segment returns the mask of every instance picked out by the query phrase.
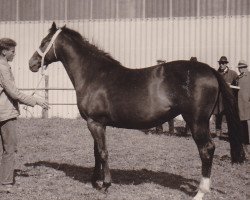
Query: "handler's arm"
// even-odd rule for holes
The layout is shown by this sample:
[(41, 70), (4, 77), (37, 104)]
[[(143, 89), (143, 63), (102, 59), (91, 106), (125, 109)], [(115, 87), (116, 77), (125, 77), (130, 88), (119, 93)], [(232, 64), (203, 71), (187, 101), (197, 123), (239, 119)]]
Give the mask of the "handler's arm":
[(0, 76), (1, 84), (3, 88), (7, 94), (9, 96), (13, 99), (16, 100), (21, 103), (31, 106), (35, 106), (37, 102), (36, 103), (36, 98), (35, 98), (32, 96), (27, 95), (23, 93), (18, 90), (12, 77), (12, 72), (7, 68), (1, 68), (0, 72)]

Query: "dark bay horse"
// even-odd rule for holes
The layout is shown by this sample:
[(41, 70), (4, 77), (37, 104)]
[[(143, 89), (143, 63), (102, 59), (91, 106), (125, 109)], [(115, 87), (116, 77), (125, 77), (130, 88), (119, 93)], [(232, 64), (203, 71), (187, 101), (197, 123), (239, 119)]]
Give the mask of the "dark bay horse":
[(157, 126), (181, 114), (190, 128), (194, 140), (197, 145), (202, 164), (202, 178), (200, 183), (198, 192), (194, 199), (202, 199), (205, 193), (210, 191), (210, 179), (212, 163), (215, 147), (209, 132), (209, 121), (220, 92), (223, 97), (223, 102), (226, 109), (226, 117), (228, 124), (232, 163), (240, 163), (245, 160), (245, 156), (241, 142), (240, 127), (239, 118), (235, 101), (229, 87), (218, 73), (214, 69), (203, 63), (186, 61), (176, 61), (141, 69), (130, 69), (123, 66), (109, 55), (90, 43), (77, 32), (68, 28), (64, 27), (58, 29), (53, 22), (48, 34), (42, 41), (40, 46), (30, 59), (29, 66), (31, 71), (37, 72), (41, 66), (44, 67), (55, 61), (61, 61), (67, 72), (72, 82), (76, 92), (77, 100), (77, 105), (81, 115), (87, 122), (88, 127), (94, 139), (94, 147), (95, 165), (92, 177), (92, 185), (97, 188), (101, 188), (97, 182), (103, 175), (103, 183), (102, 187), (105, 191), (111, 184), (111, 177), (108, 159), (108, 153), (105, 134), (106, 126), (110, 126), (131, 129), (145, 129)]

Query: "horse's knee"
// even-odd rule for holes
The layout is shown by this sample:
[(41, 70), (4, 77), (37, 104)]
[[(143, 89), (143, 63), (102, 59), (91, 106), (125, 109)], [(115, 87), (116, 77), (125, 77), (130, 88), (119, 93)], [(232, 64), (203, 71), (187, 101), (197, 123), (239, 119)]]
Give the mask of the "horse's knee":
[(200, 147), (199, 148), (199, 152), (202, 163), (202, 173), (203, 177), (210, 177), (211, 173), (212, 164), (213, 158), (215, 147), (214, 143), (211, 141), (207, 142), (204, 146)]
[(215, 145), (207, 131), (202, 131), (198, 130), (193, 133), (193, 138), (195, 141), (199, 150), (200, 155), (202, 159), (211, 159), (212, 155), (213, 156), (215, 149)]
[(200, 152), (202, 160), (203, 159), (208, 160), (212, 159), (215, 149), (215, 145), (213, 141), (210, 140), (210, 141), (205, 144), (205, 145), (200, 148)]
[(107, 161), (108, 157), (108, 151), (106, 150), (102, 150), (100, 153), (101, 162), (102, 161)]

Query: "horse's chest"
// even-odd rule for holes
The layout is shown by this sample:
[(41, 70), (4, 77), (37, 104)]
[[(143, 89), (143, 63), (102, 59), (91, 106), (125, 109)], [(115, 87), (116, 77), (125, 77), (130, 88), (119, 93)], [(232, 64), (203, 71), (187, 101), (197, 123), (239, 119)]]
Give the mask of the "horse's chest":
[(95, 91), (97, 92), (92, 92), (88, 94), (82, 95), (77, 95), (77, 102), (79, 110), (80, 111), (85, 113), (85, 115), (90, 116), (96, 115), (100, 115), (107, 112), (107, 101), (106, 94), (102, 91)]

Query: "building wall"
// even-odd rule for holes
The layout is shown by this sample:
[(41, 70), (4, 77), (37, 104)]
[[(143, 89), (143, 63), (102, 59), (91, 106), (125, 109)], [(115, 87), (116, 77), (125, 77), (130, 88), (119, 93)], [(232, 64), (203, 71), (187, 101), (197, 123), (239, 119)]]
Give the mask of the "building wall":
[[(204, 62), (217, 69), (217, 60), (223, 55), (228, 57), (230, 67), (235, 70), (238, 60), (244, 59), (250, 62), (250, 44), (249, 37), (250, 31), (249, 0), (243, 0), (159, 0), (85, 0), (62, 0), (0, 0), (2, 4), (0, 8), (0, 37), (10, 37), (18, 42), (16, 59), (12, 64), (16, 82), (19, 88), (39, 88), (44, 87), (44, 80), (41, 81), (41, 73), (31, 73), (28, 68), (28, 60), (39, 46), (42, 39), (48, 32), (53, 20), (60, 26), (65, 25), (78, 31), (92, 43), (110, 54), (125, 66), (131, 68), (142, 68), (154, 65), (157, 59), (162, 58), (168, 61), (183, 59), (188, 59), (192, 56), (196, 56), (200, 62)], [(66, 88), (72, 88), (70, 81), (61, 63), (49, 65), (47, 72), (49, 76), (49, 87)], [(67, 117), (72, 118), (78, 115), (77, 105), (52, 105), (49, 111), (49, 117)], [(75, 104), (75, 91), (60, 91), (53, 90), (49, 92), (50, 103), (58, 104), (63, 103)], [(38, 117), (42, 115), (39, 107), (24, 109), (21, 105), (21, 113), (23, 117)], [(97, 10), (98, 1), (101, 6), (105, 11)], [(45, 96), (43, 92), (37, 90), (37, 95)], [(10, 10), (9, 14), (2, 14), (6, 9)], [(33, 92), (25, 89), (27, 95)]]
[(1, 5), (0, 10), (0, 21), (33, 21), (56, 20), (67, 20), (90, 19), (114, 19), (155, 18), (178, 17), (196, 17), (221, 16), (250, 15), (250, 0), (0, 0)]
[[(249, 31), (250, 23), (249, 16), (239, 16), (237, 17), (228, 17), (184, 18), (139, 19), (107, 20), (94, 20), (58, 21), (59, 26), (66, 24), (69, 28), (73, 28), (83, 34), (89, 41), (110, 54), (125, 66), (131, 68), (140, 68), (153, 66), (158, 58), (163, 58), (169, 61), (183, 59), (188, 59), (192, 56), (196, 56), (199, 61), (207, 63), (213, 67), (217, 68), (217, 60), (223, 55), (227, 56), (229, 60), (229, 66), (236, 71), (236, 66), (239, 59), (244, 59), (250, 62), (250, 50)], [(40, 43), (42, 39), (47, 33), (52, 23), (50, 20), (46, 22), (16, 22), (0, 23), (0, 37), (10, 37), (18, 42), (16, 60), (12, 64), (17, 84), (19, 88), (31, 88), (37, 86), (41, 78), (41, 73), (31, 73), (28, 68), (28, 61)], [(50, 65), (47, 71), (49, 76), (49, 87), (69, 88), (73, 87), (60, 63)], [(49, 98), (51, 103), (75, 103), (75, 98), (74, 91), (49, 91)], [(49, 116), (72, 117), (76, 117), (78, 113), (76, 106), (53, 105), (49, 112)], [(39, 108), (31, 109), (27, 112), (22, 109), (22, 116), (39, 116), (41, 112)], [(44, 87), (44, 82), (42, 81), (39, 87)], [(39, 92), (40, 96), (45, 93)], [(28, 94), (32, 91), (26, 91)]]

